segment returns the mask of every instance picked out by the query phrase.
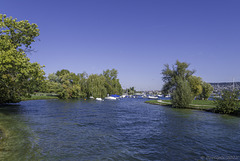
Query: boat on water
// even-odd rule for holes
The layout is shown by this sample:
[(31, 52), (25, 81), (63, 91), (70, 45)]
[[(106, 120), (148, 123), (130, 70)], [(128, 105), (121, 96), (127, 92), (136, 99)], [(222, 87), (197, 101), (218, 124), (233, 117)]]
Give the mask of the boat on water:
[(127, 96), (125, 95), (121, 95), (120, 98), (125, 98)]
[(148, 99), (158, 99), (158, 97), (154, 96), (148, 96)]
[(105, 96), (105, 99), (110, 100), (116, 100), (121, 98), (120, 95), (112, 94), (114, 95), (110, 95), (110, 97), (108, 94), (106, 98)]
[(103, 99), (101, 98), (96, 98), (97, 101), (103, 101)]
[(91, 99), (94, 99), (94, 97), (92, 96), (88, 97)]
[(107, 100), (116, 100), (118, 98), (115, 97), (109, 96), (104, 98)]
[(164, 96), (167, 98), (168, 98), (172, 97), (169, 95)]

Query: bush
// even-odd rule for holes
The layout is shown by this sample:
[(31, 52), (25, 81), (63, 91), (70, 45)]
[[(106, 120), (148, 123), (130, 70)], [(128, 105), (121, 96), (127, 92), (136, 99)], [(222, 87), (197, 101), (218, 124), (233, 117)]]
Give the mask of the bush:
[(221, 98), (217, 98), (215, 101), (216, 105), (216, 108), (217, 112), (221, 113), (230, 114), (236, 112), (238, 109), (239, 111), (239, 98), (238, 100), (239, 95), (239, 91), (229, 91), (225, 90), (224, 92), (223, 90), (222, 96)]

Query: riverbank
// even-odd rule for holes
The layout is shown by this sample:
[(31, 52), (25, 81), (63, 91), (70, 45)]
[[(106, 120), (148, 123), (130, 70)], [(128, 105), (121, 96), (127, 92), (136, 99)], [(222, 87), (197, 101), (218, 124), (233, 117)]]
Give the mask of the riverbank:
[(57, 95), (56, 94), (46, 93), (37, 93), (32, 95), (30, 96), (32, 97), (26, 97), (22, 98), (22, 101), (33, 100), (37, 100), (52, 99), (58, 99)]
[[(216, 104), (215, 106), (214, 101), (208, 100), (193, 100), (192, 104), (190, 104), (190, 107), (186, 107), (185, 109), (190, 109), (201, 110), (209, 112), (218, 113), (223, 114), (216, 109)], [(157, 105), (166, 106), (172, 107), (172, 105), (171, 100), (148, 100), (150, 101), (145, 101), (145, 103)], [(240, 116), (240, 111), (236, 111), (231, 114), (228, 115), (236, 116)]]
[[(191, 103), (193, 104), (190, 104), (190, 107), (185, 108), (188, 109), (194, 109), (198, 110), (211, 111), (216, 107), (214, 104), (214, 102), (209, 100), (195, 100)], [(150, 101), (145, 101), (145, 103), (153, 104), (157, 105), (168, 106), (172, 107), (172, 105), (171, 100), (148, 100)]]

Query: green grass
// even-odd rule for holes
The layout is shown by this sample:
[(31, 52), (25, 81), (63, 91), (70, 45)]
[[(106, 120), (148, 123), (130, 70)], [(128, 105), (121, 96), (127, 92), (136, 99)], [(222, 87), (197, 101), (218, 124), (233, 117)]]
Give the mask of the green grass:
[(56, 94), (48, 93), (36, 93), (32, 95), (30, 95), (32, 96), (28, 98), (28, 97), (23, 98), (22, 101), (31, 100), (37, 100), (52, 99), (58, 99), (57, 95)]
[[(202, 110), (206, 110), (211, 109), (216, 107), (214, 103), (214, 101), (208, 100), (193, 100), (193, 101), (188, 108), (193, 109)], [(162, 100), (162, 102), (158, 102), (158, 100), (148, 100), (150, 101), (145, 101), (145, 103), (160, 105), (165, 106), (171, 106), (172, 104), (171, 105), (171, 100)]]

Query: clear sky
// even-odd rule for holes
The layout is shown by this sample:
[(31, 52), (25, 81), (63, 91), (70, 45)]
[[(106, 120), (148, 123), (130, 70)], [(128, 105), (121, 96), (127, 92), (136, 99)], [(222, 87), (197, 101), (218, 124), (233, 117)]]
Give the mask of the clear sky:
[(1, 0), (0, 12), (21, 20), (28, 19), (31, 23), (35, 23), (39, 26), (40, 32), (39, 40), (33, 45), (37, 52), (30, 55), (32, 63), (36, 61), (42, 65), (46, 66), (44, 69), (47, 74), (55, 72), (62, 69), (67, 69), (72, 72), (79, 73), (86, 71), (88, 74), (95, 73), (101, 74), (103, 70), (115, 68), (120, 72), (118, 76), (123, 87), (126, 88), (133, 86), (138, 90), (160, 90), (163, 84), (161, 72), (164, 68), (164, 64), (174, 64), (177, 59), (191, 64), (189, 69), (196, 69), (196, 75), (202, 77), (205, 82), (231, 82), (234, 77), (236, 81), (240, 81), (240, 0)]

